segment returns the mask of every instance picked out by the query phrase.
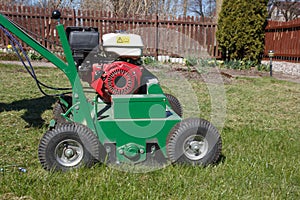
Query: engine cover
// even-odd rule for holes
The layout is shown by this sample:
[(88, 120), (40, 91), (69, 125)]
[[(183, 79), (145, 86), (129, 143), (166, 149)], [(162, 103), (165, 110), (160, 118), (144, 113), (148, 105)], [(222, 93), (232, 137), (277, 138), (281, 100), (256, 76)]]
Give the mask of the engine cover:
[(135, 93), (140, 86), (141, 83), (142, 71), (141, 67), (125, 62), (120, 61), (118, 62), (114, 62), (110, 64), (96, 65), (93, 66), (92, 79), (91, 85), (105, 102), (111, 102), (111, 95), (130, 94)]

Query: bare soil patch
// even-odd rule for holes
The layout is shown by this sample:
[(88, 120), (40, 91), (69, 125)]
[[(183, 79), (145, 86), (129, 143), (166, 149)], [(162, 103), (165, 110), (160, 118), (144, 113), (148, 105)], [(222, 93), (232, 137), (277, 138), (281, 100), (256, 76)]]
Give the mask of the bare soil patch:
[[(221, 75), (223, 79), (224, 84), (229, 84), (237, 77), (247, 77), (251, 78), (268, 77), (270, 76), (270, 72), (262, 71), (258, 71), (257, 69), (253, 68), (252, 69), (246, 70), (221, 69), (215, 70), (204, 71), (204, 73), (209, 73), (209, 75), (212, 79), (217, 76), (219, 77), (221, 73)], [(203, 78), (201, 74), (199, 74), (195, 68), (191, 68), (181, 67), (177, 66), (177, 67), (172, 68), (172, 70), (181, 71), (184, 76), (189, 79), (196, 79), (203, 82)], [(293, 82), (300, 83), (300, 77), (298, 76), (293, 75), (285, 74), (281, 72), (272, 72), (272, 77), (279, 80), (283, 80)]]

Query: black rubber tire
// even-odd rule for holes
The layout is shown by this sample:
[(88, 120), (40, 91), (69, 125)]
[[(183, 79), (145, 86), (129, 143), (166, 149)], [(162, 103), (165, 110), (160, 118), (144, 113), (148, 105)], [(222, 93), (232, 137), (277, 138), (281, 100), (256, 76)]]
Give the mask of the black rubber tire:
[[(167, 139), (167, 152), (169, 160), (173, 163), (187, 164), (196, 165), (200, 165), (205, 166), (216, 163), (220, 156), (222, 148), (222, 144), (221, 137), (217, 129), (209, 122), (205, 120), (196, 118), (190, 118), (182, 121), (176, 124), (170, 132)], [(196, 141), (196, 138), (200, 140), (202, 141)]]
[[(38, 155), (40, 162), (44, 169), (48, 170), (59, 171), (65, 171), (83, 166), (90, 167), (96, 163), (100, 161), (104, 161), (106, 154), (104, 147), (100, 143), (97, 137), (89, 128), (85, 126), (80, 124), (71, 123), (69, 124), (63, 124), (56, 128), (46, 132), (41, 139), (38, 150)], [(68, 150), (72, 150), (73, 154), (69, 159), (66, 155)], [(60, 155), (60, 151), (63, 152)]]
[[(61, 117), (61, 113), (64, 113), (69, 109), (59, 101), (58, 101), (54, 104), (53, 111), (53, 119), (57, 122), (55, 123), (62, 124), (67, 122), (67, 121), (62, 115)], [(70, 106), (72, 105), (72, 97), (70, 96), (66, 96), (64, 97), (66, 101), (67, 101)]]
[(182, 117), (183, 114), (182, 107), (178, 99), (174, 96), (170, 94), (165, 94), (165, 95), (169, 102), (171, 107), (178, 116)]

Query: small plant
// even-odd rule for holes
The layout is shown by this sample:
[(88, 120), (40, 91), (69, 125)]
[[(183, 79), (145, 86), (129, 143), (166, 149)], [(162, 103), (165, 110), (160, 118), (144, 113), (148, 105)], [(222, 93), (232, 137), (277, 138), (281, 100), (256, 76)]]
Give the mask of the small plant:
[(233, 69), (237, 70), (240, 69), (241, 63), (240, 61), (236, 60), (232, 60), (225, 62), (225, 68), (229, 69)]
[(156, 61), (154, 57), (144, 57), (143, 59), (143, 63), (146, 65), (152, 64), (157, 62)]
[(241, 61), (243, 62), (242, 67), (242, 69), (251, 69), (251, 68), (256, 66), (255, 62), (251, 60), (246, 60), (248, 61), (243, 61), (245, 62)]
[(257, 65), (257, 70), (260, 71), (270, 71), (270, 66), (265, 64), (259, 64), (261, 65)]
[(216, 60), (217, 59), (198, 59), (197, 61), (197, 65), (195, 67), (197, 71), (201, 74), (206, 73), (209, 71), (208, 68), (213, 68), (217, 66), (218, 66), (218, 64)]
[(44, 57), (42, 56), (38, 53), (32, 50), (31, 49), (28, 53), (28, 56), (30, 60), (40, 60)]
[(191, 67), (189, 66), (194, 66), (198, 64), (198, 58), (194, 57), (188, 57), (184, 59), (184, 63), (185, 65)]
[(197, 65), (201, 67), (215, 67), (220, 65), (216, 59), (198, 59), (197, 61)]

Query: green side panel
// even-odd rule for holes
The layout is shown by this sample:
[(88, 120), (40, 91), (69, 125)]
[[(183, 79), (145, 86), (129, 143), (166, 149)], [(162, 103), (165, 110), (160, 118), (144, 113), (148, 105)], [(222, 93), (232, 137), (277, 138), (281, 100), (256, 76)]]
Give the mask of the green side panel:
[(160, 94), (155, 94), (153, 95), (116, 95), (112, 96), (113, 104), (112, 103), (113, 111), (113, 117), (116, 119), (130, 119), (161, 118), (165, 118), (166, 116), (166, 98), (164, 95)]

